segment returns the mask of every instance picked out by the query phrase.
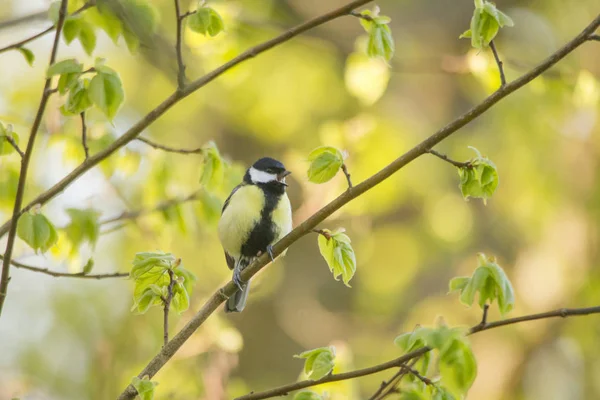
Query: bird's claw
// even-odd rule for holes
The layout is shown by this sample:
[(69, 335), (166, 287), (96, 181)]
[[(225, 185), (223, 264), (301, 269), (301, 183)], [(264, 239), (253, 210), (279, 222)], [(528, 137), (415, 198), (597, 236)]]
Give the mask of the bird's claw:
[(269, 255), (272, 262), (276, 261), (274, 260), (273, 249), (271, 245), (268, 245), (266, 248), (266, 250)]
[(244, 283), (241, 278), (241, 271), (237, 269), (234, 269), (233, 275), (233, 279), (232, 279), (234, 283), (238, 288), (241, 292), (243, 289), (243, 283)]

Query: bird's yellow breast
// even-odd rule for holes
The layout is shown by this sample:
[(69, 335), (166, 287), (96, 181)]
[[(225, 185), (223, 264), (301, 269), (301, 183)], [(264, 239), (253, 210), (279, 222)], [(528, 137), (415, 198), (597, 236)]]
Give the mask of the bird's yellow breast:
[(252, 185), (246, 185), (239, 188), (231, 197), (228, 205), (224, 211), (219, 222), (218, 231), (220, 240), (225, 251), (235, 258), (240, 257), (242, 246), (248, 238), (254, 226), (260, 219), (265, 200), (263, 192), (259, 187)]
[(277, 226), (277, 234), (273, 243), (275, 243), (278, 241), (290, 232), (292, 228), (292, 215), (290, 202), (288, 196), (284, 193), (280, 198), (278, 203), (273, 211), (272, 216), (273, 223)]

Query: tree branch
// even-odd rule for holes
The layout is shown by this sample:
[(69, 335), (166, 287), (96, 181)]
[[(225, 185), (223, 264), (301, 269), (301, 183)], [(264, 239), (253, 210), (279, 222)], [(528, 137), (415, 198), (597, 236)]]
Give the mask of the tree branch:
[(20, 156), (22, 158), (24, 157), (24, 153), (23, 152), (19, 147), (12, 136), (8, 135), (7, 134), (4, 138), (15, 150)]
[(349, 190), (350, 189), (354, 186), (353, 185), (351, 180), (351, 176), (349, 172), (345, 163), (343, 163), (341, 167), (342, 171), (344, 174), (346, 178)]
[(86, 161), (89, 157), (89, 149), (87, 143), (87, 129), (85, 119), (85, 112), (81, 112), (80, 115), (81, 122), (82, 128), (82, 144), (84, 151)]
[[(313, 381), (308, 380), (297, 382), (262, 392), (252, 393), (237, 398), (234, 400), (259, 400), (284, 395), (290, 392), (305, 388), (319, 385), (324, 383), (351, 379), (368, 375), (380, 372), (384, 370), (396, 367), (407, 368), (403, 364), (422, 355), (431, 350), (429, 347), (423, 347), (393, 360), (367, 368), (339, 374), (329, 375), (321, 379)], [(468, 335), (471, 335), (482, 331), (513, 324), (541, 319), (557, 317), (578, 316), (600, 313), (600, 306), (594, 307), (575, 309), (561, 309), (544, 313), (530, 315), (493, 322), (484, 325), (478, 324), (470, 329)], [(410, 372), (414, 374), (412, 367)], [(426, 378), (428, 382), (432, 382)]]
[[(107, 158), (119, 149), (134, 139), (145, 129), (178, 102), (214, 80), (232, 68), (299, 35), (304, 32), (337, 18), (347, 15), (350, 11), (374, 0), (354, 0), (346, 5), (330, 12), (315, 18), (288, 30), (276, 37), (251, 48), (226, 63), (187, 85), (184, 90), (174, 92), (158, 106), (151, 111), (105, 149), (96, 153), (77, 167), (60, 181), (46, 191), (35, 198), (21, 210), (21, 214), (27, 211), (36, 204), (44, 204), (62, 192), (71, 184), (86, 172)], [(0, 238), (9, 231), (10, 222), (7, 222), (0, 227)]]
[(184, 149), (176, 148), (160, 144), (157, 143), (143, 137), (137, 137), (136, 140), (140, 141), (156, 149), (162, 150), (168, 152), (183, 154), (202, 154), (202, 148), (190, 149)]
[[(37, 34), (25, 39), (2, 48), (0, 48), (0, 53), (15, 49), (21, 48), (26, 44), (39, 38), (46, 35), (54, 30), (59, 26), (60, 20), (54, 25)], [(90, 0), (77, 10), (68, 16), (73, 16), (77, 15), (86, 10), (96, 5), (96, 0)]]
[(471, 167), (471, 163), (467, 161), (468, 162), (458, 162), (453, 160), (449, 158), (445, 155), (440, 153), (435, 150), (431, 149), (430, 149), (426, 152), (433, 155), (455, 166), (458, 168), (467, 168)]
[(181, 204), (192, 201), (198, 200), (201, 191), (197, 191), (185, 197), (169, 199), (158, 204), (154, 207), (150, 209), (141, 209), (133, 211), (128, 211), (124, 212), (117, 216), (102, 220), (100, 222), (101, 225), (109, 224), (115, 222), (125, 220), (134, 220), (144, 215), (155, 212), (159, 211), (163, 211), (173, 206)]
[(48, 14), (47, 10), (43, 10), (45, 11), (41, 11), (21, 16), (11, 19), (0, 22), (0, 30), (7, 28), (34, 21), (43, 19), (47, 19)]
[[(333, 213), (349, 202), (377, 185), (417, 158), (426, 153), (434, 146), (458, 130), (484, 113), (501, 100), (533, 80), (558, 62), (586, 41), (590, 34), (595, 31), (600, 24), (600, 14), (578, 35), (529, 72), (499, 89), (483, 101), (398, 158), (379, 172), (357, 185), (350, 191), (345, 192), (303, 222), (273, 246), (273, 255), (277, 256)], [(149, 363), (138, 376), (154, 376), (205, 320), (226, 300), (238, 289), (232, 281), (215, 292), (185, 326)], [(367, 1), (355, 1), (346, 6), (317, 18), (287, 32), (282, 36), (288, 38), (337, 16), (346, 14)], [(228, 63), (188, 86), (186, 92), (213, 80), (225, 70), (247, 58), (252, 57), (253, 51), (249, 50)], [(268, 255), (264, 254), (242, 272), (242, 278), (245, 282), (266, 266), (270, 259)], [(119, 397), (120, 400), (133, 398), (137, 393), (130, 384)], [(254, 48), (263, 51), (279, 43), (274, 39)], [(41, 200), (46, 200), (47, 195), (43, 195)]]
[[(164, 341), (163, 343), (163, 347), (166, 346), (169, 340), (169, 312), (171, 303), (173, 296), (173, 287), (175, 283), (174, 272), (170, 269), (168, 269), (169, 279), (170, 279), (168, 287), (168, 293), (166, 299), (163, 299), (164, 306), (163, 309), (164, 312), (163, 323), (164, 332), (163, 337)], [(179, 258), (176, 264), (179, 264), (181, 260)]]
[(176, 51), (178, 68), (177, 71), (177, 75), (178, 89), (181, 90), (184, 88), (186, 81), (185, 70), (186, 68), (183, 61), (182, 51), (181, 47), (182, 41), (182, 22), (183, 20), (180, 13), (180, 7), (179, 0), (174, 0), (175, 11), (176, 15)]
[(494, 41), (490, 41), (490, 47), (494, 56), (494, 58), (498, 67), (501, 81), (501, 87), (505, 86), (506, 84), (506, 78), (504, 73), (503, 64), (503, 63), (499, 57)]
[(589, 40), (596, 41), (600, 41), (600, 34), (592, 34), (589, 36)]
[[(45, 274), (54, 277), (84, 278), (85, 279), (96, 279), (113, 278), (128, 277), (130, 273), (120, 273), (98, 274), (84, 274), (83, 272), (73, 273), (65, 273), (52, 271), (47, 268), (43, 268), (32, 266), (13, 260), (9, 262), (15, 267), (31, 271)], [(2, 260), (6, 257), (0, 256), (0, 260)]]
[[(34, 146), (35, 141), (42, 119), (50, 94), (48, 92), (51, 82), (51, 78), (46, 78), (40, 102), (30, 133), (26, 149), (22, 157), (20, 170), (12, 217), (10, 223), (9, 231), (6, 248), (2, 265), (2, 270), (0, 280), (0, 316), (7, 294), (7, 290), (10, 277), (10, 265), (17, 229), (17, 223), (20, 216), (28, 169)], [(62, 0), (59, 11), (59, 18), (57, 24), (56, 32), (50, 56), (49, 65), (54, 64), (60, 40), (60, 34), (65, 20), (68, 0)]]

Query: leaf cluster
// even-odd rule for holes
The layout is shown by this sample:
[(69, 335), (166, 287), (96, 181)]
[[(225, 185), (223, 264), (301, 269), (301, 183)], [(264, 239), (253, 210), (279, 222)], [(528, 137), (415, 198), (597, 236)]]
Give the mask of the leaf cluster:
[[(66, 102), (61, 108), (61, 112), (65, 115), (76, 115), (84, 112), (94, 105), (100, 109), (111, 122), (125, 99), (122, 82), (117, 72), (111, 68), (106, 66), (104, 59), (97, 58), (94, 67), (84, 71), (82, 64), (73, 59), (62, 60), (50, 66), (47, 71), (47, 78), (59, 75), (58, 90), (60, 94), (68, 94)], [(88, 73), (94, 74), (91, 80), (83, 76)]]
[(184, 268), (181, 264), (181, 260), (174, 257), (171, 253), (157, 252), (142, 252), (136, 254), (133, 261), (133, 265), (130, 275), (130, 279), (134, 280), (135, 284), (134, 293), (134, 304), (131, 310), (143, 315), (150, 307), (164, 305), (169, 294), (168, 289), (171, 282), (171, 273), (175, 281), (173, 285), (171, 305), (180, 314), (189, 308), (189, 296), (196, 278), (194, 274)]
[(460, 302), (470, 307), (475, 300), (475, 296), (478, 291), (479, 295), (479, 300), (478, 304), (483, 308), (486, 304), (490, 304), (497, 300), (498, 307), (502, 315), (512, 310), (515, 302), (514, 291), (511, 283), (504, 271), (496, 262), (495, 257), (487, 257), (482, 253), (478, 253), (478, 266), (471, 277), (456, 277), (451, 280), (449, 284), (449, 292), (460, 291)]
[(459, 187), (464, 198), (467, 199), (470, 197), (483, 199), (484, 203), (493, 195), (499, 183), (499, 178), (496, 165), (487, 157), (483, 157), (479, 151), (473, 147), (469, 147), (475, 152), (477, 156), (469, 161), (466, 166), (459, 168), (458, 172), (460, 179)]
[(367, 54), (371, 57), (381, 57), (388, 61), (390, 61), (394, 54), (395, 50), (395, 45), (391, 30), (388, 24), (391, 22), (391, 17), (380, 15), (380, 9), (376, 6), (373, 11), (367, 10), (360, 12), (360, 23), (368, 34)]
[[(405, 352), (410, 352), (426, 346), (430, 347), (438, 353), (438, 366), (443, 386), (437, 385), (437, 397), (443, 399), (451, 399), (450, 393), (459, 396), (465, 395), (474, 382), (477, 372), (477, 364), (470, 344), (465, 335), (465, 330), (460, 328), (449, 328), (444, 325), (436, 328), (428, 327), (418, 327), (412, 332), (399, 335), (393, 342)], [(426, 375), (429, 369), (432, 355), (430, 351), (423, 355), (416, 367), (422, 375)], [(419, 387), (420, 383), (415, 381), (415, 385)], [(425, 390), (424, 385), (420, 389)], [(417, 379), (413, 377), (409, 379)]]
[(470, 29), (461, 34), (459, 38), (470, 38), (472, 47), (479, 49), (484, 49), (488, 47), (499, 31), (499, 29), (505, 26), (512, 27), (514, 23), (511, 18), (497, 8), (494, 3), (486, 0), (475, 0), (475, 9), (470, 24)]
[(212, 8), (203, 5), (204, 1), (200, 1), (196, 12), (191, 15), (187, 18), (187, 25), (194, 32), (213, 37), (217, 35), (224, 30), (224, 23), (222, 18), (219, 13)]
[(331, 372), (335, 364), (335, 347), (329, 346), (306, 351), (294, 356), (296, 358), (301, 358), (306, 359), (304, 366), (304, 372), (310, 380), (317, 380), (322, 378)]
[(341, 276), (342, 280), (346, 286), (350, 287), (349, 282), (353, 277), (356, 271), (356, 257), (349, 237), (344, 233), (345, 231), (342, 227), (335, 231), (331, 231), (326, 229), (322, 230), (318, 237), (318, 245), (321, 254), (326, 261), (336, 281)]

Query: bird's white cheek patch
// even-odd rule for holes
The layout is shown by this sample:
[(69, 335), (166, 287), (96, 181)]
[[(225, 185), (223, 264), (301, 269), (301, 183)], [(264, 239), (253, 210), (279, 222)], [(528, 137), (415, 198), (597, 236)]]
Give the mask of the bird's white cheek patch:
[(252, 181), (256, 183), (265, 183), (278, 180), (277, 179), (277, 175), (268, 173), (267, 172), (258, 170), (252, 167), (250, 169), (250, 176)]

